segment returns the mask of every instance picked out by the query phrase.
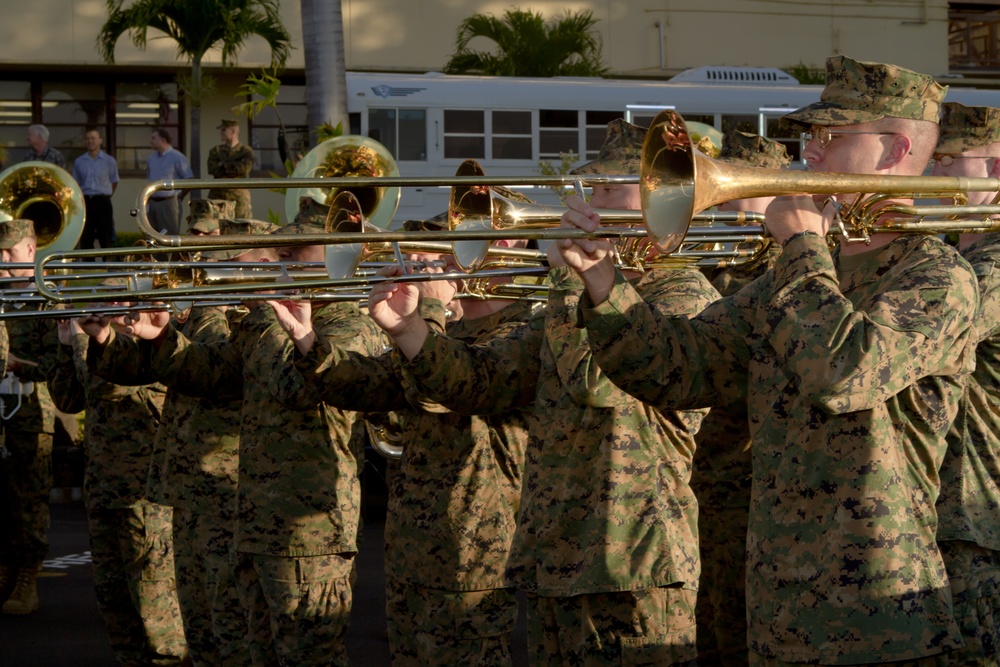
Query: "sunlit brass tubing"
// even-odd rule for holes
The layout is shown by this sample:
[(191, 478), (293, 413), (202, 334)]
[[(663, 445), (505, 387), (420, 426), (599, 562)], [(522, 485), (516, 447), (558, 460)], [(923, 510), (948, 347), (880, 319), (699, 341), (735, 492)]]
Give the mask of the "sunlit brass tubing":
[(909, 219), (895, 219), (889, 218), (875, 225), (872, 229), (872, 233), (915, 232), (922, 232), (934, 234), (959, 233), (986, 233), (1000, 231), (1000, 219), (991, 219), (987, 220), (979, 219), (929, 220), (921, 218)]
[[(270, 189), (278, 185), (283, 188), (351, 188), (451, 186), (460, 185), (546, 186), (571, 185), (581, 182), (592, 184), (634, 184), (639, 182), (639, 176), (609, 176), (589, 175), (561, 176), (488, 177), (481, 176), (461, 177), (366, 177), (283, 179), (226, 179), (223, 185), (228, 189)], [(186, 179), (177, 181), (163, 180), (150, 183), (139, 192), (134, 210), (141, 233), (161, 246), (182, 247), (201, 244), (207, 238), (163, 234), (155, 230), (149, 222), (146, 210), (147, 201), (156, 192), (170, 190), (191, 190), (217, 188), (221, 184), (215, 179)], [(263, 247), (262, 239), (275, 238), (247, 235), (226, 235), (211, 238), (208, 242), (220, 246), (243, 247)], [(330, 234), (302, 234), (291, 236), (271, 245), (312, 245), (329, 243)], [(388, 241), (406, 240), (406, 238), (379, 238)], [(426, 236), (424, 240), (435, 240)], [(422, 232), (405, 232), (411, 234)]]
[[(79, 308), (6, 311), (0, 305), (0, 320), (29, 319), (66, 319), (83, 317), (95, 315), (100, 316), (115, 317), (143, 312), (170, 311), (173, 315), (183, 310), (170, 303), (145, 303), (127, 306), (121, 305), (109, 305)], [(200, 301), (192, 305), (195, 307), (228, 306), (239, 305), (239, 301), (227, 299), (216, 301)]]
[[(261, 284), (235, 284), (223, 287), (215, 286), (179, 286), (166, 289), (138, 289), (104, 295), (98, 294), (76, 295), (57, 295), (60, 303), (116, 301), (172, 301), (176, 300), (187, 301), (203, 299), (230, 297), (241, 300), (264, 289)], [(443, 273), (417, 273), (400, 276), (372, 276), (360, 278), (308, 280), (296, 281), (292, 284), (269, 285), (265, 288), (269, 291), (290, 287), (300, 294), (309, 291), (356, 287), (365, 288), (383, 282), (420, 282), (430, 280), (467, 280), (471, 275), (464, 272), (447, 272)], [(492, 271), (481, 271), (475, 275), (485, 279), (496, 277), (518, 275), (546, 275), (549, 267), (516, 267)], [(274, 294), (262, 294), (260, 299), (275, 298)]]

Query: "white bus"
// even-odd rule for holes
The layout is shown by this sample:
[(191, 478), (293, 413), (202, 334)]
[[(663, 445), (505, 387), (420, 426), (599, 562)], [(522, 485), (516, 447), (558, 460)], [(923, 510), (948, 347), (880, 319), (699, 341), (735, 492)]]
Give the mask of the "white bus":
[[(377, 139), (393, 153), (402, 176), (449, 177), (466, 157), (479, 160), (488, 176), (528, 176), (540, 173), (540, 160), (559, 165), (562, 153), (575, 153), (579, 163), (594, 158), (603, 142), (608, 121), (623, 117), (637, 124), (647, 124), (659, 109), (674, 108), (689, 122), (704, 123), (723, 133), (735, 128), (784, 142), (796, 162), (801, 154), (800, 134), (779, 124), (782, 115), (819, 99), (822, 86), (800, 85), (792, 76), (778, 69), (739, 67), (703, 67), (682, 73), (668, 81), (593, 79), (589, 78), (537, 78), (389, 74), (350, 72), (347, 79), (351, 132)], [(446, 210), (448, 190), (440, 187), (404, 188), (395, 220), (424, 219)], [(1000, 91), (953, 87), (947, 99), (970, 105), (1000, 106)], [(527, 194), (541, 203), (558, 203), (556, 195), (543, 187)]]

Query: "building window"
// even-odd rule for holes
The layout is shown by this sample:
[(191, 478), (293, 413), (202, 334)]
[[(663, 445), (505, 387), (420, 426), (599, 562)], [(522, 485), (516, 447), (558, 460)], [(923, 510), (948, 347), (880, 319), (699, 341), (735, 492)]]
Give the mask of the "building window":
[(623, 118), (623, 111), (586, 111), (585, 143), (586, 151), (583, 158), (587, 160), (593, 160), (597, 158), (600, 150), (604, 143), (607, 135), (607, 125), (617, 119)]
[(253, 148), (255, 160), (254, 167), (257, 176), (274, 173), (283, 177), (288, 172), (281, 160), (278, 139), (281, 126), (284, 125), (287, 146), (289, 153), (287, 157), (296, 163), (310, 149), (307, 116), (306, 85), (296, 85), (283, 82), (279, 90), (275, 108), (266, 107), (250, 121), (246, 142)]
[[(122, 84), (117, 87), (114, 106), (115, 120), (115, 132), (114, 155), (118, 162), (120, 172), (145, 175), (147, 158), (151, 152), (150, 141), (152, 131), (158, 127), (165, 129), (170, 133), (173, 146), (184, 152), (178, 136), (179, 116), (178, 92), (175, 84)], [(105, 150), (109, 151), (106, 140)]]
[(491, 134), (492, 159), (499, 160), (507, 159), (514, 160), (531, 160), (533, 151), (531, 111), (491, 111), (491, 118), (492, 123)]

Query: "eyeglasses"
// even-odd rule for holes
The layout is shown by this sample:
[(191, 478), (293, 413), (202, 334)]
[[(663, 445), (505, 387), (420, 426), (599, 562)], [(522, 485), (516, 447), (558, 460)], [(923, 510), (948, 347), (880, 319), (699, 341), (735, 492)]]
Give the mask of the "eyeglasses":
[(820, 148), (824, 149), (828, 147), (835, 137), (846, 135), (879, 135), (890, 136), (898, 133), (892, 132), (853, 132), (843, 131), (831, 132), (829, 128), (825, 127), (816, 127), (813, 131), (803, 133), (802, 137), (807, 142), (811, 141), (815, 138)]
[(964, 159), (976, 159), (985, 160), (990, 158), (983, 156), (957, 155), (948, 154), (935, 154), (929, 162), (929, 166), (933, 167), (937, 163), (944, 167), (952, 165), (955, 160)]

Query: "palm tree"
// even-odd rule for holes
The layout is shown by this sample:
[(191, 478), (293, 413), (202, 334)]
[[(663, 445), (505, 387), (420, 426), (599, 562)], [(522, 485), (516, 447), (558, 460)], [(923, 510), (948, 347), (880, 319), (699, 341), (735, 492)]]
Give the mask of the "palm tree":
[(310, 144), (318, 144), (317, 130), (324, 125), (348, 127), (346, 84), (346, 71), (341, 0), (300, 0), (307, 92), (307, 123), (310, 129)]
[(283, 67), (290, 50), (290, 36), (280, 20), (278, 0), (136, 0), (125, 7), (126, 0), (107, 0), (109, 15), (97, 38), (98, 50), (107, 63), (114, 63), (116, 43), (123, 34), (128, 33), (134, 45), (143, 50), (146, 45), (148, 28), (159, 30), (177, 43), (178, 56), (190, 62), (192, 67), (190, 89), (186, 90), (191, 110), (191, 164), (196, 177), (200, 176), (200, 130), (202, 94), (202, 60), (211, 49), (220, 49), (223, 67), (233, 65), (240, 50), (249, 37), (261, 36), (271, 48), (271, 66)]
[[(489, 14), (475, 14), (463, 20), (458, 29), (456, 51), (447, 63), (445, 71), (449, 73), (472, 73), (503, 76), (602, 76), (608, 71), (603, 61), (601, 37), (593, 29), (597, 22), (591, 11), (567, 12), (545, 21), (540, 13), (516, 8), (506, 11), (501, 19)], [(470, 42), (479, 36), (494, 41), (496, 48), (495, 52), (477, 51), (469, 48)]]

